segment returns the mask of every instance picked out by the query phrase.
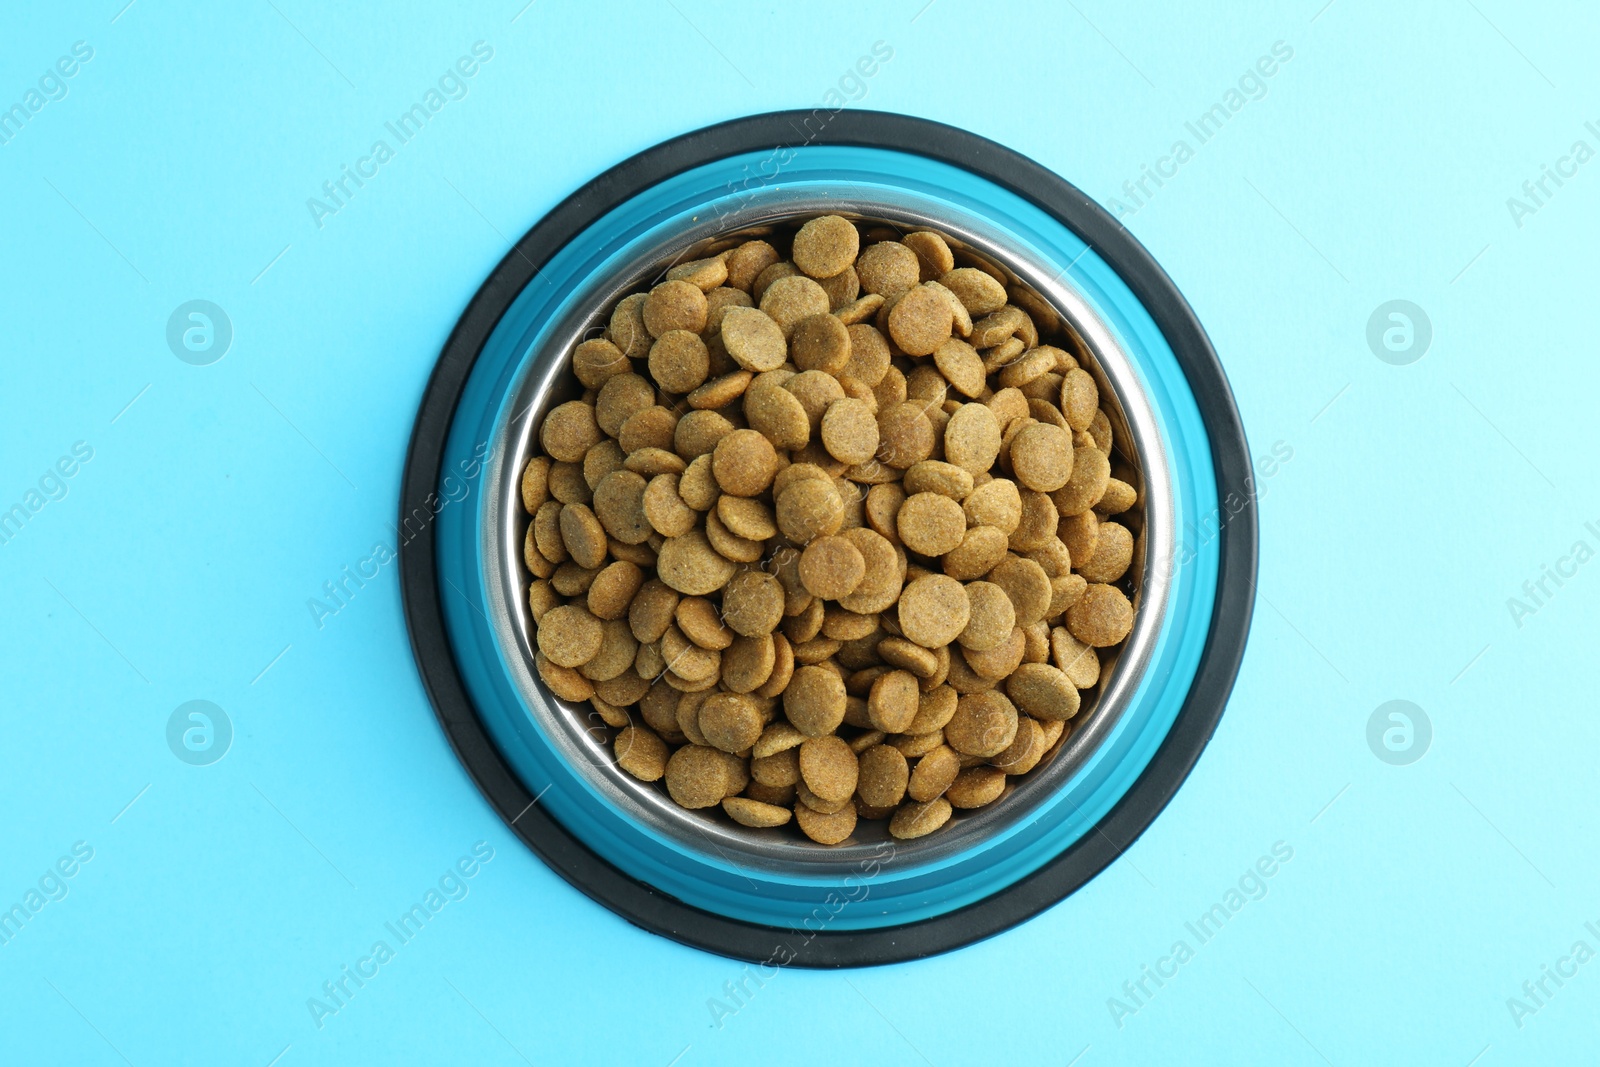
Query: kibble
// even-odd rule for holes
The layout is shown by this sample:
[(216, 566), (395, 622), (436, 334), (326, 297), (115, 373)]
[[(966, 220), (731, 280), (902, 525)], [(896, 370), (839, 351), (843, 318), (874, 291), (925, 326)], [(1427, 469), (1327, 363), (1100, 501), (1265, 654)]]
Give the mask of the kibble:
[(617, 301), (603, 330), (572, 349), (573, 391), (544, 417), (518, 486), (529, 523), (521, 534), (539, 678), (558, 699), (580, 704), (610, 731), (616, 766), (687, 807), (758, 833), (793, 833), (824, 847), (856, 839), (858, 818), (878, 822), (892, 838), (916, 839), (1006, 796), (1008, 781), (1048, 761), (1068, 727), (1092, 712), (1103, 650), (1118, 646), (1132, 629), (1142, 517), (1136, 477), (1112, 466), (1113, 430), (1094, 376), (1072, 353), (1086, 351), (1056, 312), (938, 231), (867, 230), (844, 215), (826, 215), (672, 265), (659, 285)]

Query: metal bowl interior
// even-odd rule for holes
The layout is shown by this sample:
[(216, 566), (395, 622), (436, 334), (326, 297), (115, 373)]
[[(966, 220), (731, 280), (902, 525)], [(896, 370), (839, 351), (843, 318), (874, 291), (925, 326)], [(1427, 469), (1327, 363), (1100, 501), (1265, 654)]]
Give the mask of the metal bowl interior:
[(1114, 433), (1113, 473), (1137, 487), (1139, 503), (1120, 520), (1135, 534), (1135, 558), (1124, 584), (1137, 609), (1132, 633), (1113, 653), (1102, 657), (1101, 677), (1056, 748), (1029, 774), (1009, 780), (1005, 795), (983, 808), (957, 813), (942, 830), (921, 839), (893, 842), (899, 869), (939, 863), (1030, 817), (1039, 804), (1064, 786), (1110, 734), (1135, 692), (1165, 615), (1176, 532), (1164, 441), (1129, 355), (1069, 279), (1070, 268), (1057, 270), (980, 221), (930, 217), (914, 196), (876, 189), (870, 198), (852, 196), (847, 182), (832, 196), (810, 188), (683, 224), (639, 247), (627, 265), (592, 284), (524, 366), (497, 423), (495, 448), (487, 461), (483, 554), (490, 625), (513, 674), (523, 704), (555, 748), (597, 794), (641, 825), (689, 850), (730, 865), (826, 878), (849, 874), (888, 840), (887, 822), (861, 821), (849, 844), (822, 847), (795, 833), (749, 830), (717, 812), (678, 808), (658, 783), (642, 783), (616, 767), (610, 750), (613, 734), (587, 706), (560, 702), (538, 680), (534, 667), (535, 627), (526, 603), (528, 576), (520, 556), (528, 518), (520, 504), (520, 473), (537, 446), (537, 430), (547, 410), (582, 391), (567, 363), (576, 342), (602, 332), (616, 299), (654, 284), (672, 264), (710, 254), (740, 241), (792, 227), (817, 214), (837, 214), (898, 232), (932, 228), (946, 237), (962, 266), (983, 264), (1007, 278), (1013, 301), (1025, 307), (1039, 325), (1041, 338), (1069, 349), (1095, 378)]

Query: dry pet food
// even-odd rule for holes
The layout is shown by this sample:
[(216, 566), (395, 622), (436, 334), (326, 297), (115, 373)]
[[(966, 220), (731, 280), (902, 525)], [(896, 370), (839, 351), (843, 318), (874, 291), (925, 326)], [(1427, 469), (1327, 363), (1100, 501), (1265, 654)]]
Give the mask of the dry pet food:
[(1103, 657), (1133, 628), (1141, 523), (1137, 474), (1118, 458), (1112, 426), (1081, 341), (1033, 295), (1013, 289), (1000, 270), (931, 230), (903, 233), (830, 214), (744, 240), (724, 239), (713, 255), (673, 265), (657, 284), (608, 308), (603, 334), (575, 346), (571, 397), (546, 413), (520, 481), (528, 522), (524, 544), (539, 677), (562, 700), (590, 703), (610, 729), (615, 765), (678, 803), (761, 833), (799, 834), (826, 846), (850, 841), (864, 819), (902, 840), (921, 837), (1006, 796), (1012, 780), (1046, 764), (1090, 713)]

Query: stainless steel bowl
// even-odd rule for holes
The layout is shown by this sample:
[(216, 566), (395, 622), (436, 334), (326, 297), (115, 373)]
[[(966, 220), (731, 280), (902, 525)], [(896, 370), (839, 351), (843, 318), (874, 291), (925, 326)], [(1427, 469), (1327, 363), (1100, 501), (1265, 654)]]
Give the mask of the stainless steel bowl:
[(735, 867), (838, 878), (857, 870), (887, 837), (886, 823), (861, 821), (850, 844), (823, 847), (790, 833), (748, 830), (719, 814), (680, 809), (658, 785), (640, 782), (613, 765), (607, 731), (595, 730), (584, 709), (554, 699), (536, 678), (534, 626), (525, 601), (529, 579), (520, 555), (528, 519), (520, 503), (520, 474), (537, 443), (537, 429), (550, 406), (575, 396), (580, 388), (568, 369), (568, 355), (579, 340), (600, 334), (617, 299), (653, 284), (673, 264), (819, 214), (836, 214), (900, 230), (933, 229), (943, 233), (955, 251), (998, 267), (1020, 292), (1059, 314), (1062, 330), (1096, 380), (1113, 426), (1116, 457), (1127, 466), (1139, 492), (1139, 503), (1127, 521), (1136, 536), (1133, 581), (1136, 615), (1132, 631), (1115, 655), (1103, 658), (1101, 681), (1074, 721), (1077, 725), (1047, 762), (1008, 784), (1006, 796), (983, 808), (957, 813), (943, 829), (920, 839), (895, 842), (897, 864), (904, 868), (939, 862), (1028, 819), (1040, 801), (1061, 789), (1095, 752), (1128, 706), (1151, 656), (1165, 614), (1176, 539), (1169, 465), (1154, 413), (1127, 354), (1063, 270), (1047, 269), (1024, 248), (1010, 247), (1000, 234), (926, 215), (915, 199), (876, 189), (870, 198), (803, 193), (764, 197), (761, 203), (662, 232), (577, 303), (550, 335), (550, 344), (525, 367), (496, 425), (493, 450), (485, 468), (487, 518), (481, 547), (493, 633), (524, 703), (565, 760), (578, 769), (608, 802), (651, 831)]

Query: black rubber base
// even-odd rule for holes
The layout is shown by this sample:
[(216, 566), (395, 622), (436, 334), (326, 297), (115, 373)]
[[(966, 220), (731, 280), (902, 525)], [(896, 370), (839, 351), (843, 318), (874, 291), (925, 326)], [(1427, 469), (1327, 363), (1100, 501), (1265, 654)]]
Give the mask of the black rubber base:
[(549, 818), (501, 757), (478, 719), (453, 659), (442, 614), (432, 525), (400, 547), (403, 602), (418, 668), (447, 737), (486, 797), (523, 841), (570, 884), (639, 927), (714, 953), (773, 966), (842, 967), (884, 964), (929, 956), (986, 938), (1026, 920), (1066, 897), (1105, 868), (1149, 826), (1185, 780), (1220, 719), (1245, 647), (1253, 604), (1257, 533), (1250, 454), (1226, 376), (1200, 324), (1172, 282), (1132, 235), (1084, 193), (1026, 157), (966, 131), (909, 116), (853, 110), (779, 112), (736, 120), (675, 138), (620, 163), (572, 194), (529, 231), (493, 271), (466, 309), (442, 353), (420, 405), (403, 478), (400, 515), (429, 514), (426, 500), (438, 485), (442, 452), (460, 395), (479, 352), (499, 320), (524, 286), (555, 252), (604, 213), (671, 175), (724, 156), (764, 149), (819, 144), (871, 146), (918, 154), (970, 170), (1029, 199), (1080, 235), (1125, 281), (1156, 321), (1187, 376), (1210, 436), (1219, 499), (1248, 502), (1220, 530), (1220, 577), (1210, 632), (1191, 691), (1169, 734), (1142, 776), (1100, 824), (1036, 873), (982, 901), (936, 918), (897, 927), (864, 931), (833, 931), (820, 919), (813, 930), (784, 930), (731, 920), (688, 906), (618, 871)]

